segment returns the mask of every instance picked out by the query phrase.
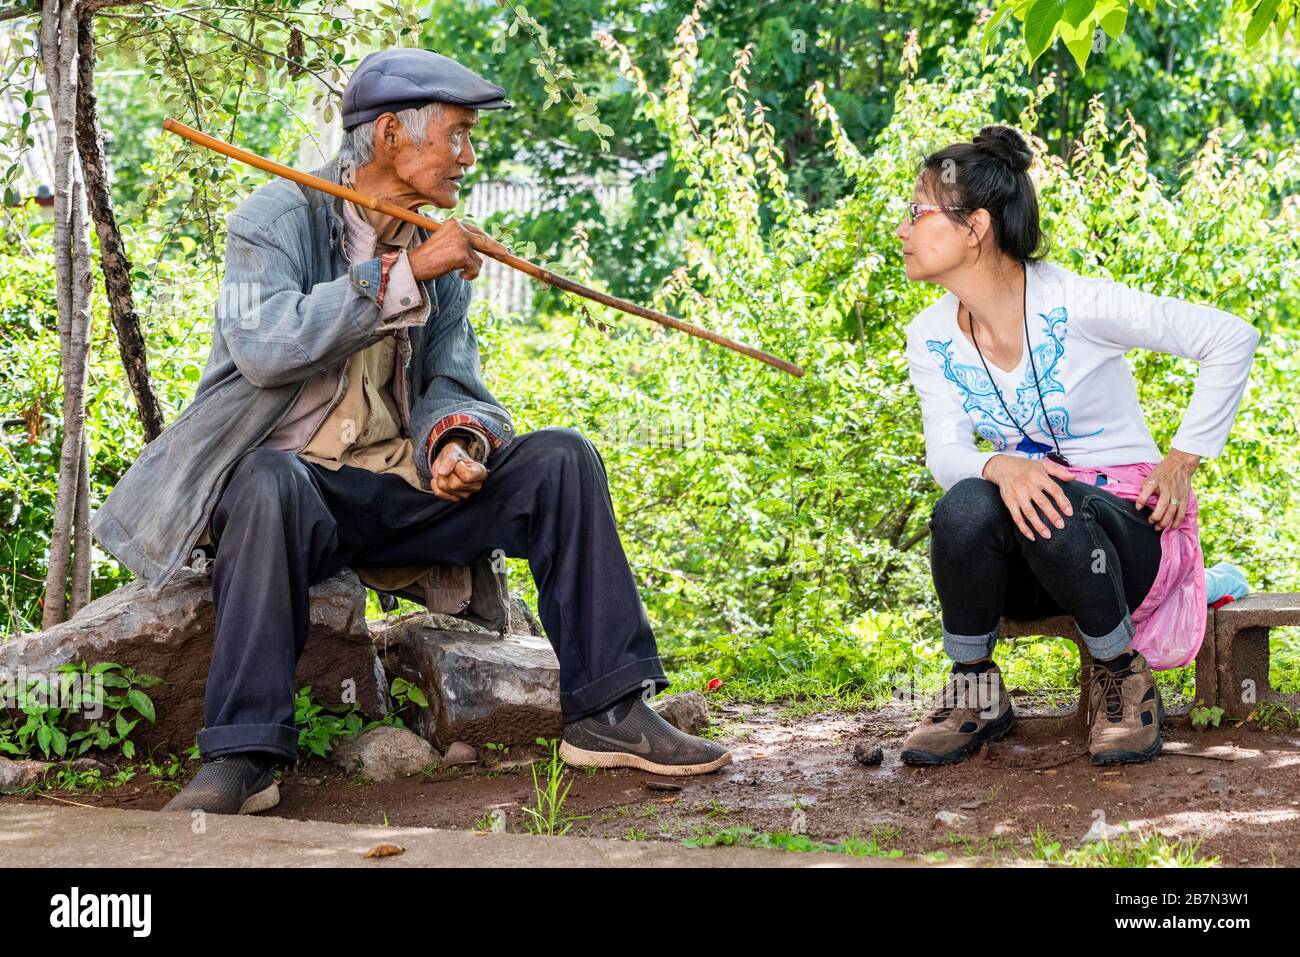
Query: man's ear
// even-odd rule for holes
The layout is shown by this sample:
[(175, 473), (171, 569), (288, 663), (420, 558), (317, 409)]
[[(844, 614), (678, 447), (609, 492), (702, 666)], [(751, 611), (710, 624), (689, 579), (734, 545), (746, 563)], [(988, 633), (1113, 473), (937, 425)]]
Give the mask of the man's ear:
[(400, 148), (400, 138), (403, 133), (401, 122), (394, 113), (388, 112), (380, 115), (376, 122), (375, 133), (375, 150), (390, 159)]

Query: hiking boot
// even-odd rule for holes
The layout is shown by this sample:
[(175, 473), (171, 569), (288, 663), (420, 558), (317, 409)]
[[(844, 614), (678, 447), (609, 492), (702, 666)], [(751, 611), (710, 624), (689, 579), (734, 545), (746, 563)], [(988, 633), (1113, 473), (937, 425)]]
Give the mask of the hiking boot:
[(955, 665), (930, 714), (921, 721), (904, 740), (901, 760), (908, 765), (930, 765), (955, 763), (976, 752), (984, 742), (999, 740), (1011, 730), (1014, 720), (1010, 699), (996, 664), (990, 664), (983, 672), (962, 671)]
[(1099, 662), (1093, 661), (1089, 702), (1089, 748), (1092, 764), (1133, 763), (1149, 760), (1162, 750), (1161, 726), (1164, 716), (1162, 701), (1151, 670), (1145, 658), (1134, 651), (1127, 667), (1112, 671)]
[(570, 765), (588, 767), (632, 767), (663, 775), (691, 775), (712, 772), (732, 761), (732, 753), (718, 743), (682, 732), (669, 723), (643, 701), (638, 693), (630, 701), (626, 699), (603, 711), (564, 726), (559, 756)]
[(280, 801), (278, 786), (273, 775), (273, 760), (258, 751), (227, 754), (205, 762), (189, 784), (163, 807), (161, 811), (201, 811), (217, 814), (253, 814), (275, 807)]

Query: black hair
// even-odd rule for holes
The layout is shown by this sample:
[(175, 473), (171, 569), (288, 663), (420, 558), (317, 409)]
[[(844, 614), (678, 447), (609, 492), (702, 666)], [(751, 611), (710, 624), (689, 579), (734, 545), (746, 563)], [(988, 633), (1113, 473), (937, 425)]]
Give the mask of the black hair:
[(983, 127), (970, 143), (956, 143), (925, 157), (921, 176), (939, 205), (968, 207), (964, 210), (940, 210), (951, 220), (971, 228), (969, 214), (980, 207), (989, 211), (995, 242), (1002, 253), (1022, 263), (1039, 261), (1037, 253), (1044, 240), (1039, 221), (1039, 210), (1035, 188), (1027, 172), (1033, 160), (1033, 152), (1023, 136), (1012, 127), (995, 125)]

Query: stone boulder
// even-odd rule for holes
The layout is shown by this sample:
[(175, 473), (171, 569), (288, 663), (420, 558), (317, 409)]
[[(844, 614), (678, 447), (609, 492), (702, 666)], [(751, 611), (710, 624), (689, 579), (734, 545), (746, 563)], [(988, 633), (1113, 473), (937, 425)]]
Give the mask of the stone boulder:
[(536, 737), (557, 737), (563, 729), (559, 704), (559, 664), (548, 641), (533, 634), (510, 634), (502, 637), (455, 619), (418, 612), (394, 620), (375, 634), (375, 645), (387, 675), (403, 677), (421, 689), (430, 703), (428, 709), (419, 709), (409, 722), (413, 730), (440, 749), (460, 740), (478, 746), (491, 742), (507, 744), (531, 743)]
[(705, 696), (698, 692), (687, 692), (665, 696), (651, 702), (651, 706), (665, 721), (687, 734), (696, 735), (710, 726), (709, 703)]
[(45, 762), (38, 760), (12, 760), (8, 758), (0, 757), (0, 793), (23, 789), (31, 786), (42, 780), (49, 765)]
[(110, 773), (113, 769), (94, 758), (82, 757), (66, 761), (50, 762), (35, 759), (27, 760), (14, 760), (0, 756), (0, 793), (23, 789), (42, 781), (47, 772), (52, 769), (64, 769), (77, 772), (98, 771), (102, 776)]
[(435, 766), (440, 762), (440, 755), (426, 740), (405, 729), (381, 725), (355, 737), (343, 739), (336, 745), (330, 757), (344, 771), (352, 773), (359, 772), (375, 782), (387, 781), (416, 774), (426, 767)]
[[(156, 707), (156, 724), (142, 719), (131, 734), (138, 750), (156, 747), (176, 754), (193, 745), (204, 720), (205, 685), (212, 652), (215, 622), (210, 573), (186, 568), (153, 599), (142, 582), (132, 582), (88, 604), (73, 618), (46, 631), (18, 637), (0, 644), (0, 683), (25, 673), (48, 672), (67, 662), (116, 662), (163, 680), (146, 691)], [(311, 589), (310, 632), (295, 675), (295, 688), (311, 685), (313, 699), (334, 706), (342, 704), (345, 691), (355, 689), (355, 702), (370, 718), (385, 715), (387, 683), (370, 637), (365, 616), (366, 591), (353, 571), (346, 569)], [(73, 729), (85, 725), (79, 716), (70, 722)]]

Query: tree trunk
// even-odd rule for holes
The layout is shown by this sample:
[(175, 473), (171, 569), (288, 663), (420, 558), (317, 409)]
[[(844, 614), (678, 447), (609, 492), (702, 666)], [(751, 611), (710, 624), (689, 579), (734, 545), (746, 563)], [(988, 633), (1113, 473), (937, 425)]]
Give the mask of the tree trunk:
[(81, 447), (81, 455), (75, 504), (73, 531), (73, 556), (71, 592), (68, 617), (74, 616), (89, 602), (91, 593), (91, 576), (93, 557), (93, 544), (89, 524), (90, 473), (89, 460), (89, 439), (83, 428)]
[(134, 305), (130, 277), (131, 267), (117, 223), (107, 175), (107, 165), (94, 88), (95, 49), (92, 15), (84, 11), (78, 21), (78, 74), (76, 122), (77, 147), (91, 211), (100, 244), (100, 256), (110, 314), (117, 336), (122, 361), (134, 398), (145, 441), (152, 441), (163, 430), (163, 414), (149, 375), (145, 342)]
[[(49, 101), (55, 129), (54, 243), (61, 365), (63, 426), (58, 487), (50, 545), (42, 621), (43, 629), (65, 620), (70, 556), (84, 452), (83, 438), (90, 323), (91, 262), (86, 199), (77, 153), (76, 132), (78, 29), (79, 0), (44, 0), (42, 9), (41, 50)], [(74, 581), (73, 605), (85, 605), (88, 595), (77, 591)]]

